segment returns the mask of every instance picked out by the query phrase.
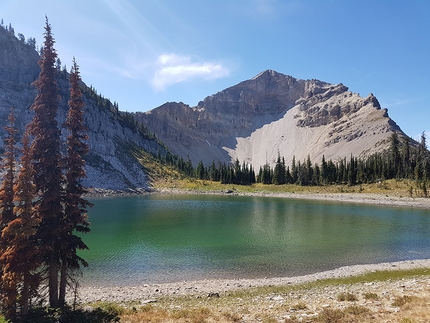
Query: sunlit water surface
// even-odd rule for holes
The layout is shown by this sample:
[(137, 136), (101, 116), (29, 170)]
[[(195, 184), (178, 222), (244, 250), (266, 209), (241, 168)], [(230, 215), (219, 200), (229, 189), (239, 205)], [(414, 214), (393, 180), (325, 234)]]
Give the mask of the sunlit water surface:
[(151, 195), (93, 199), (94, 207), (89, 210), (92, 233), (82, 236), (91, 250), (79, 253), (90, 265), (83, 273), (83, 283), (87, 285), (129, 285), (215, 278), (255, 278), (300, 275), (350, 265), (425, 258), (430, 258), (430, 210), (397, 208), (357, 204), (333, 203), (279, 198), (205, 195)]

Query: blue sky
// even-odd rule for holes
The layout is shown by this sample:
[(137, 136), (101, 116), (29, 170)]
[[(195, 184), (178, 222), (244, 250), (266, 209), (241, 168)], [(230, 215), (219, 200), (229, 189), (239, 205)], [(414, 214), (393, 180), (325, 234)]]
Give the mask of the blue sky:
[(430, 132), (430, 1), (424, 0), (180, 0), (0, 0), (0, 16), (6, 25), (12, 24), (17, 34), (36, 38), (38, 46), (42, 43), (46, 13), (51, 24), (59, 57), (69, 70), (73, 55), (79, 64), (83, 81), (111, 100), (118, 102), (121, 111), (147, 111), (169, 101), (183, 102), (193, 106), (208, 96), (252, 77), (264, 70), (270, 69), (302, 79), (317, 79), (332, 83), (344, 83), (351, 91), (364, 96), (373, 93), (390, 115), (408, 135), (418, 139), (422, 131)]

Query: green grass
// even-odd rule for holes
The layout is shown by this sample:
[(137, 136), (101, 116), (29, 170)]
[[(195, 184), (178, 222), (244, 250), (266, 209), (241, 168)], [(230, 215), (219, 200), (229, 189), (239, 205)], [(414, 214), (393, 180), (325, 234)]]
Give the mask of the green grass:
[(416, 182), (409, 180), (387, 180), (382, 182), (370, 184), (365, 184), (353, 186), (343, 185), (311, 186), (302, 186), (293, 184), (281, 185), (267, 185), (259, 183), (251, 185), (244, 185), (224, 184), (207, 180), (200, 180), (181, 177), (180, 173), (169, 171), (163, 166), (155, 164), (151, 171), (155, 174), (152, 177), (152, 183), (155, 189), (172, 188), (188, 191), (203, 192), (222, 192), (230, 189), (234, 193), (280, 194), (284, 193), (303, 194), (325, 194), (348, 193), (373, 194), (379, 194), (397, 197), (411, 197), (410, 188), (414, 186), (412, 197), (420, 197), (420, 190), (416, 186)]

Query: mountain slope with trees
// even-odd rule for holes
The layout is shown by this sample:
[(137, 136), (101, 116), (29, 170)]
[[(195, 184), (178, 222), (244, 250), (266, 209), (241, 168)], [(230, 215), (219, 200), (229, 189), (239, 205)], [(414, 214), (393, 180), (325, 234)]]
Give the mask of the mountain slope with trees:
[[(79, 85), (83, 94), (85, 127), (87, 127), (89, 138), (88, 143), (89, 151), (85, 158), (87, 177), (82, 180), (84, 187), (120, 190), (146, 190), (150, 188), (146, 173), (136, 156), (135, 152), (143, 149), (153, 154), (165, 154), (168, 150), (144, 126), (137, 123), (133, 114), (120, 111), (117, 103), (111, 101), (99, 94), (93, 86), (87, 86), (81, 81)], [(23, 134), (26, 124), (30, 122), (34, 113), (30, 108), (37, 93), (36, 88), (32, 85), (39, 75), (40, 69), (37, 63), (40, 57), (34, 37), (26, 40), (23, 35), (16, 36), (14, 29), (10, 26), (0, 26), (0, 154), (4, 149), (4, 138), (8, 137), (5, 128), (11, 107), (15, 110), (16, 125), (20, 138)], [(65, 122), (67, 115), (67, 104), (70, 97), (69, 89), (70, 83), (70, 75), (57, 56), (55, 64), (57, 83), (59, 90), (59, 107), (56, 120), (60, 126)], [(67, 133), (64, 127), (60, 127), (62, 142), (66, 139)], [(62, 145), (61, 150), (67, 149)]]

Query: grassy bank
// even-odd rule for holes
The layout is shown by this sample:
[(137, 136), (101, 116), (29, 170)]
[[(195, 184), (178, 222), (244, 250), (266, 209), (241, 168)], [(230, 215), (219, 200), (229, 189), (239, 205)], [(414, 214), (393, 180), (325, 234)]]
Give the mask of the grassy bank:
[(240, 193), (270, 193), (279, 194), (286, 193), (309, 194), (327, 194), (350, 193), (375, 194), (381, 194), (396, 197), (423, 197), (421, 189), (417, 186), (415, 181), (409, 180), (387, 180), (376, 183), (351, 186), (345, 185), (309, 186), (303, 186), (290, 184), (284, 185), (268, 185), (262, 184), (244, 185), (222, 184), (217, 182), (193, 179), (187, 179), (176, 177), (168, 178), (155, 178), (153, 181), (154, 188), (159, 190), (168, 189), (174, 189), (201, 192), (221, 192), (230, 191)]
[(227, 292), (205, 296), (171, 296), (155, 300), (146, 304), (137, 303), (119, 304), (96, 304), (107, 307), (119, 313), (122, 322), (134, 323), (141, 322), (190, 322), (194, 323), (213, 322), (363, 322), (429, 322), (430, 314), (427, 307), (430, 302), (430, 269), (414, 269), (398, 271), (380, 271), (358, 276), (338, 279), (327, 279), (299, 285), (273, 286), (246, 288), (232, 292)]

